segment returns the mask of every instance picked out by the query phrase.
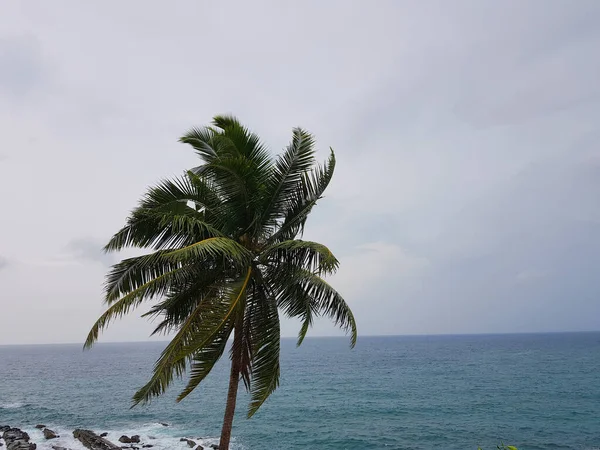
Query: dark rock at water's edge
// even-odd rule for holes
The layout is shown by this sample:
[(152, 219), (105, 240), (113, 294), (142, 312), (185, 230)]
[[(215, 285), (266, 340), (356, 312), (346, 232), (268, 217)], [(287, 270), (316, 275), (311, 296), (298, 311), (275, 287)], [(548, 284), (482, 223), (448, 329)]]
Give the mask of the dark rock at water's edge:
[(44, 436), (47, 440), (52, 439), (59, 437), (54, 431), (47, 428), (44, 428), (43, 431)]
[(46, 427), (46, 426), (47, 425), (39, 424), (35, 426), (35, 428), (40, 429), (42, 429)]
[(145, 444), (141, 446), (143, 447), (141, 448), (150, 448), (155, 446), (152, 444)]
[(108, 434), (108, 432), (104, 432), (99, 435), (101, 437), (106, 437)]
[(167, 423), (161, 423), (163, 422), (159, 423), (163, 426), (167, 427), (170, 425)]
[(10, 426), (0, 425), (0, 433), (4, 433), (4, 432), (9, 430), (11, 428)]
[(215, 450), (218, 450), (219, 448), (220, 447), (216, 444), (211, 444), (210, 447)]
[(4, 431), (2, 437), (6, 443), (7, 450), (35, 450), (37, 446), (35, 443), (29, 443), (30, 439), (29, 435), (25, 432), (17, 428), (10, 428), (3, 427)]
[(65, 447), (57, 446), (52, 446), (52, 449), (55, 450), (71, 450)]
[(126, 436), (127, 435), (123, 435), (119, 438), (119, 442), (124, 443), (140, 443), (140, 436), (138, 435), (134, 435), (130, 437)]
[(113, 444), (107, 440), (97, 435), (93, 432), (89, 430), (77, 429), (73, 432), (74, 437), (80, 441), (85, 447), (91, 450), (120, 450), (120, 447)]

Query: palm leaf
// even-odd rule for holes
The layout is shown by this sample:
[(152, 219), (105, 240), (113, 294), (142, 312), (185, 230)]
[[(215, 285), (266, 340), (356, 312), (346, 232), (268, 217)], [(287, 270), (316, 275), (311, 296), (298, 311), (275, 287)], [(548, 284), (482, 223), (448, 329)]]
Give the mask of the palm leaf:
[[(188, 384), (178, 397), (178, 402), (190, 394), (201, 381), (206, 377), (222, 354), (228, 337), (233, 327), (235, 310), (242, 304), (252, 276), (252, 268), (248, 268), (245, 277), (229, 287), (228, 291), (223, 297), (223, 302), (217, 305), (213, 305), (213, 309), (207, 313), (192, 342), (181, 350), (181, 355), (193, 354), (193, 363)], [(229, 333), (222, 333), (225, 328)]]
[[(151, 398), (163, 394), (175, 377), (181, 377), (185, 371), (186, 361), (192, 359), (205, 346), (211, 343), (213, 338), (219, 334), (221, 330), (228, 327), (233, 314), (247, 285), (247, 281), (252, 274), (249, 268), (244, 278), (236, 283), (227, 285), (217, 284), (214, 288), (214, 293), (201, 302), (181, 326), (178, 332), (162, 353), (155, 365), (152, 377), (149, 382), (136, 392), (133, 398), (133, 405), (149, 402)], [(190, 384), (194, 378), (194, 372), (191, 373)], [(180, 395), (179, 400), (185, 397)]]
[(322, 244), (310, 241), (294, 240), (288, 240), (272, 245), (264, 250), (260, 257), (261, 263), (266, 265), (298, 267), (317, 272), (326, 274), (336, 272), (339, 262), (328, 248)]
[(251, 399), (248, 412), (248, 417), (253, 416), (264, 402), (279, 385), (280, 367), (279, 359), (280, 353), (280, 323), (276, 300), (269, 294), (266, 283), (258, 272), (256, 276), (260, 281), (254, 294), (249, 300), (248, 308), (251, 312), (249, 316), (253, 347), (252, 352), (253, 358), (251, 372)]
[[(185, 245), (207, 237), (220, 235), (219, 231), (213, 226), (204, 220), (204, 215), (197, 211), (202, 208), (214, 207), (218, 202), (217, 195), (206, 186), (201, 186), (188, 176), (172, 180), (164, 180), (148, 191), (137, 208), (133, 210), (124, 227), (114, 235), (105, 247), (105, 251), (114, 251), (129, 247), (153, 247), (157, 249), (170, 246)], [(193, 204), (194, 208), (190, 207), (189, 203)]]
[[(106, 276), (105, 285), (105, 302), (109, 304), (121, 297), (145, 286), (150, 286), (153, 288), (160, 288), (161, 292), (165, 291), (167, 285), (162, 285), (159, 283), (152, 283), (155, 280), (167, 282), (169, 279), (162, 278), (164, 275), (175, 273), (184, 266), (165, 257), (173, 251), (169, 250), (161, 250), (150, 254), (125, 259), (114, 265), (112, 267)], [(156, 295), (156, 291), (146, 290), (151, 295)]]
[(181, 267), (161, 274), (147, 281), (134, 289), (129, 290), (129, 292), (120, 299), (112, 304), (100, 317), (92, 327), (84, 344), (84, 348), (91, 348), (94, 342), (98, 339), (100, 331), (107, 326), (114, 318), (122, 316), (141, 303), (146, 299), (162, 294), (168, 291), (171, 286), (184, 282), (189, 276), (189, 272), (186, 267)]
[(294, 128), (292, 140), (283, 153), (279, 156), (272, 169), (267, 185), (265, 194), (266, 204), (262, 206), (261, 223), (272, 224), (277, 218), (282, 217), (285, 207), (296, 194), (298, 188), (301, 183), (303, 174), (311, 167), (314, 162), (314, 138), (307, 132), (299, 128)]
[(278, 294), (278, 306), (283, 309), (287, 316), (300, 318), (303, 322), (298, 338), (298, 345), (301, 344), (315, 316), (324, 315), (330, 317), (334, 323), (350, 335), (351, 347), (355, 346), (357, 339), (357, 327), (352, 311), (341, 295), (319, 276), (311, 271), (299, 268), (282, 271), (270, 270), (267, 274), (269, 283)]
[(295, 238), (298, 232), (302, 232), (308, 215), (316, 203), (322, 196), (331, 181), (335, 167), (335, 156), (333, 150), (331, 150), (330, 157), (323, 167), (317, 166), (313, 171), (304, 173), (296, 191), (294, 195), (289, 196), (287, 204), (283, 216), (284, 218), (277, 231), (270, 236), (267, 242), (271, 243)]
[(172, 262), (181, 263), (191, 261), (201, 261), (207, 259), (219, 259), (229, 261), (231, 265), (239, 267), (248, 266), (250, 261), (253, 257), (252, 253), (243, 246), (232, 239), (225, 237), (212, 237), (165, 254), (164, 257)]

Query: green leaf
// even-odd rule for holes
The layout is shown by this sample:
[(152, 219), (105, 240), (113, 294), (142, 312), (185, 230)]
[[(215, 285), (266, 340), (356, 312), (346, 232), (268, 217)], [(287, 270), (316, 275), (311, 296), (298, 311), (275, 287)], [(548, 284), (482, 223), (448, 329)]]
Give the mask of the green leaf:
[[(226, 285), (218, 284), (214, 286), (213, 294), (204, 299), (182, 325), (177, 333), (162, 353), (155, 365), (153, 375), (149, 382), (138, 391), (133, 398), (133, 405), (149, 402), (152, 397), (162, 394), (175, 377), (182, 377), (186, 366), (186, 361), (203, 354), (203, 349), (208, 346), (213, 351), (204, 354), (210, 357), (220, 356), (217, 337), (227, 334), (224, 329), (231, 331), (231, 321), (233, 312), (236, 308), (246, 288), (251, 272), (249, 268), (245, 278), (237, 282)], [(191, 383), (195, 382), (201, 375), (200, 371), (192, 371)], [(185, 390), (178, 398), (178, 402), (185, 397), (193, 388)], [(208, 360), (204, 362), (211, 367), (217, 360)]]
[(260, 274), (256, 274), (259, 280), (257, 288), (249, 299), (248, 307), (251, 311), (249, 317), (253, 345), (252, 352), (253, 358), (251, 376), (251, 400), (248, 412), (248, 417), (254, 415), (264, 402), (279, 385), (280, 367), (279, 361), (280, 349), (280, 324), (276, 300), (270, 296)]
[(211, 305), (211, 309), (205, 314), (203, 322), (197, 330), (194, 339), (181, 350), (181, 355), (193, 355), (193, 362), (189, 383), (177, 398), (178, 402), (191, 393), (208, 374), (222, 354), (229, 336), (233, 327), (234, 311), (241, 305), (252, 276), (252, 269), (248, 268), (245, 278), (230, 286), (222, 296), (223, 301)]
[(294, 240), (288, 240), (270, 246), (263, 251), (260, 258), (262, 264), (281, 267), (288, 266), (299, 268), (324, 274), (329, 274), (334, 273), (337, 269), (339, 262), (328, 248), (322, 244), (310, 241)]
[(331, 181), (335, 167), (335, 156), (332, 149), (330, 157), (323, 167), (318, 166), (310, 172), (304, 173), (300, 183), (294, 195), (289, 197), (288, 201), (282, 214), (283, 220), (277, 231), (268, 238), (268, 243), (278, 242), (284, 240), (294, 239), (298, 233), (303, 231), (307, 217), (316, 203), (322, 196), (325, 190)]
[[(184, 177), (172, 180), (165, 180), (149, 190), (138, 206), (132, 212), (127, 220), (127, 225), (114, 235), (105, 247), (107, 252), (120, 250), (127, 247), (151, 247), (159, 249), (171, 246), (186, 245), (210, 236), (217, 236), (221, 234), (214, 226), (204, 220), (204, 215), (198, 212), (200, 208), (214, 207), (220, 203), (216, 194), (205, 185), (202, 190), (197, 183), (192, 182), (189, 174)], [(189, 207), (190, 202), (195, 208)]]
[(278, 290), (278, 306), (290, 317), (300, 317), (304, 322), (299, 334), (298, 345), (301, 344), (312, 321), (312, 316), (323, 315), (330, 317), (336, 325), (342, 328), (346, 333), (350, 334), (351, 347), (356, 346), (357, 336), (357, 326), (352, 311), (338, 292), (319, 276), (309, 271), (301, 269), (296, 269), (288, 271), (269, 271), (269, 281), (274, 290)]
[(225, 237), (212, 237), (165, 254), (164, 257), (172, 262), (181, 263), (197, 260), (213, 259), (217, 258), (229, 260), (233, 266), (248, 266), (253, 256), (252, 253), (243, 246), (232, 239)]

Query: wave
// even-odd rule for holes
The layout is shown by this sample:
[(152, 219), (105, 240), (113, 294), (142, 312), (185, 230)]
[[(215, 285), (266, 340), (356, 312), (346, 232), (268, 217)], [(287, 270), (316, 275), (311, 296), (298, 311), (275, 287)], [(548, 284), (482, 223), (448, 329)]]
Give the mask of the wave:
[[(106, 439), (117, 445), (123, 445), (117, 440), (123, 435), (129, 436), (136, 435), (140, 436), (139, 448), (144, 444), (152, 444), (152, 450), (165, 450), (169, 449), (182, 450), (191, 450), (186, 441), (179, 440), (182, 438), (190, 439), (209, 450), (211, 444), (218, 444), (219, 437), (207, 437), (185, 436), (177, 433), (176, 427), (165, 427), (160, 424), (154, 423), (147, 423), (136, 426), (132, 424), (130, 428), (118, 429), (110, 429), (98, 428), (94, 430), (97, 434), (108, 432)], [(87, 450), (78, 440), (73, 437), (73, 430), (58, 426), (54, 426), (48, 423), (46, 426), (56, 432), (60, 437), (50, 440), (44, 438), (42, 430), (30, 427), (20, 427), (19, 424), (13, 424), (29, 434), (32, 442), (37, 443), (37, 450), (51, 450), (53, 445), (67, 448), (73, 450)], [(245, 450), (244, 447), (238, 444), (232, 439), (231, 450)]]
[(0, 409), (13, 409), (20, 408), (28, 405), (22, 402), (12, 402), (10, 403), (0, 404)]

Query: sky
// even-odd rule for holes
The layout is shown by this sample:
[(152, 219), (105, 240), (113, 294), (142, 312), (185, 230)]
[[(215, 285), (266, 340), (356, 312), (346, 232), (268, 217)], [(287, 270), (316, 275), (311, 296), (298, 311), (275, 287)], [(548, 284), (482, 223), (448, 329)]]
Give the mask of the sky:
[[(304, 238), (327, 243), (342, 264), (330, 281), (353, 308), (361, 335), (486, 333), (600, 330), (600, 148), (600, 3), (596, 0), (347, 1), (259, 2), (60, 1), (3, 1), (0, 24), (0, 344), (81, 342), (101, 311), (104, 273), (120, 256), (103, 254), (100, 247), (122, 226), (127, 215), (148, 186), (198, 164), (194, 151), (176, 140), (191, 127), (206, 125), (215, 114), (232, 113), (259, 134), (276, 155), (288, 143), (293, 126), (302, 126), (316, 135), (321, 161), (333, 146), (338, 162), (332, 183), (309, 219)], [(146, 340), (154, 325), (140, 318), (145, 308), (114, 324), (102, 335), (101, 342)], [(328, 321), (318, 321), (311, 335), (339, 335)], [(294, 337), (300, 326), (285, 320), (281, 333)]]

